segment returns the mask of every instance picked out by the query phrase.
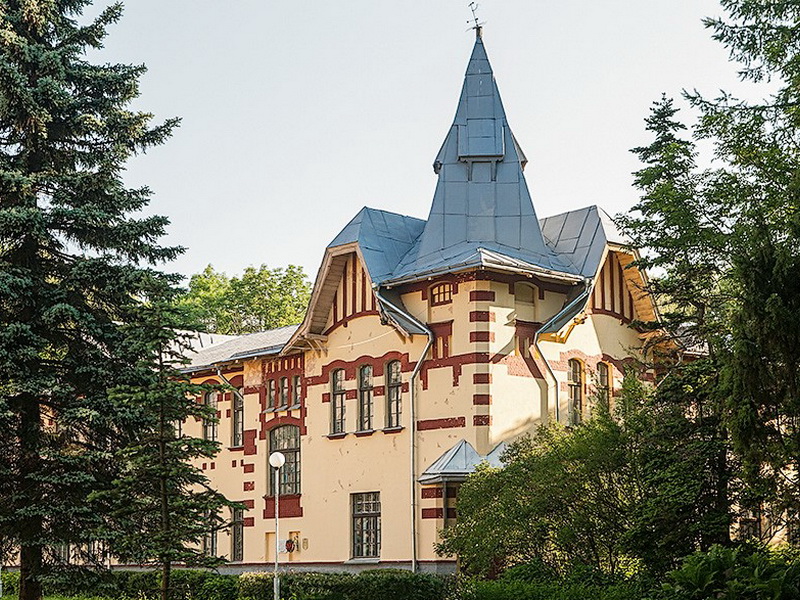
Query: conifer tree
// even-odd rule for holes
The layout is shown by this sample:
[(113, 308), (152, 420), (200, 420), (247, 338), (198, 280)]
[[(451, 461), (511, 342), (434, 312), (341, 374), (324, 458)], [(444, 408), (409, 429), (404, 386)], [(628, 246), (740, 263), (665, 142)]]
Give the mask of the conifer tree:
[(85, 57), (88, 50), (101, 48), (107, 27), (121, 17), (121, 4), (110, 5), (92, 23), (79, 24), (79, 17), (91, 0), (0, 0), (0, 431), (0, 538), (10, 539), (19, 550), (21, 573), (20, 599), (37, 600), (41, 597), (41, 579), (58, 554), (52, 551), (57, 545), (72, 544), (74, 548), (90, 542), (104, 518), (95, 503), (86, 501), (90, 494), (110, 487), (118, 472), (116, 453), (136, 431), (141, 412), (108, 395), (109, 387), (145, 383), (127, 336), (156, 280), (170, 286), (172, 280), (152, 267), (177, 255), (181, 249), (158, 245), (168, 220), (160, 216), (142, 217), (136, 214), (149, 203), (149, 189), (127, 189), (121, 176), (126, 159), (164, 141), (177, 122), (173, 120), (153, 126), (151, 115), (130, 110), (144, 67), (118, 64), (93, 64)]
[(148, 383), (133, 386), (123, 385), (111, 390), (111, 397), (118, 406), (140, 415), (139, 432), (135, 440), (117, 453), (117, 459), (123, 467), (112, 488), (95, 494), (92, 499), (104, 508), (109, 517), (103, 533), (113, 553), (124, 562), (142, 565), (158, 565), (161, 569), (161, 599), (168, 600), (171, 594), (171, 571), (173, 563), (178, 562), (185, 566), (215, 567), (226, 560), (212, 553), (209, 540), (228, 524), (227, 513), (233, 508), (244, 508), (231, 502), (210, 486), (196, 459), (213, 459), (219, 449), (219, 441), (190, 437), (182, 433), (183, 422), (198, 420), (208, 423), (217, 421), (216, 409), (201, 402), (204, 395), (221, 393), (219, 386), (193, 385), (179, 369), (186, 362), (183, 357), (190, 341), (181, 331), (185, 328), (185, 315), (170, 298), (170, 289), (152, 295), (161, 299), (141, 307), (141, 319), (126, 333), (131, 352), (139, 356), (140, 380)]

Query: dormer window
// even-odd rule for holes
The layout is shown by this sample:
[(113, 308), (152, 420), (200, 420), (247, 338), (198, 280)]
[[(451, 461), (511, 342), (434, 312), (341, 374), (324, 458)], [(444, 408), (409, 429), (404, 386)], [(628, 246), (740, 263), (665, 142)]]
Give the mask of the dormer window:
[(440, 283), (431, 287), (429, 292), (430, 304), (432, 306), (438, 306), (448, 304), (452, 302), (453, 286), (451, 283)]

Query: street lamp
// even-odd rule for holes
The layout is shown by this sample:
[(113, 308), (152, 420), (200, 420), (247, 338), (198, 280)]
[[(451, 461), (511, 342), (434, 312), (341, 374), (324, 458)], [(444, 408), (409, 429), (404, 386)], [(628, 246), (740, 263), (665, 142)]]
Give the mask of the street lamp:
[(274, 567), (273, 590), (274, 600), (279, 600), (279, 595), (280, 587), (278, 571), (279, 561), (279, 503), (280, 481), (280, 470), (286, 462), (285, 455), (280, 452), (276, 451), (269, 456), (269, 464), (275, 469), (274, 480), (275, 510), (275, 562)]

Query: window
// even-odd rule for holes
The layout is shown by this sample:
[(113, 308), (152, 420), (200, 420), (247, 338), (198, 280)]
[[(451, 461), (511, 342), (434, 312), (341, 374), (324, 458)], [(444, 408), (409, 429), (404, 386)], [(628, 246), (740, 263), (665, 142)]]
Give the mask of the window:
[(387, 427), (392, 428), (401, 426), (402, 402), (402, 388), (401, 365), (400, 361), (392, 361), (387, 366), (386, 374), (387, 396)]
[(514, 284), (514, 296), (516, 319), (530, 323), (535, 321), (535, 304), (536, 288), (529, 284), (522, 282)]
[(597, 398), (598, 400), (604, 408), (609, 408), (610, 404), (611, 390), (611, 382), (609, 364), (601, 362), (597, 366)]
[(234, 508), (232, 511), (231, 538), (231, 561), (238, 562), (243, 561), (244, 529), (244, 512), (242, 508)]
[(203, 419), (203, 439), (209, 441), (217, 441), (218, 427), (218, 422), (216, 417), (217, 401), (217, 392), (207, 392), (204, 397), (204, 404), (209, 410), (209, 412), (213, 411), (214, 415)]
[(273, 378), (268, 381), (268, 390), (267, 407), (277, 407), (276, 398), (276, 393), (275, 382)]
[(287, 377), (280, 377), (280, 406), (284, 407), (288, 406), (288, 396), (289, 392), (288, 379)]
[(364, 365), (359, 370), (359, 420), (358, 427), (360, 431), (368, 431), (372, 429), (373, 390), (372, 375), (372, 367), (368, 365)]
[(344, 373), (344, 369), (338, 369), (332, 372), (331, 381), (331, 409), (332, 413), (331, 432), (333, 434), (345, 433), (345, 404)]
[(430, 302), (431, 306), (438, 306), (448, 304), (452, 302), (453, 286), (451, 283), (441, 283), (431, 287), (429, 292)]
[(759, 540), (761, 536), (761, 511), (757, 509), (745, 510), (739, 518), (738, 525), (738, 536), (739, 540)]
[(207, 556), (214, 557), (218, 557), (218, 531), (215, 529), (206, 533), (203, 539), (203, 544), (202, 549), (203, 553)]
[(380, 492), (375, 492), (352, 494), (352, 558), (360, 558), (379, 557), (381, 540), (380, 505)]
[(574, 359), (570, 359), (568, 363), (569, 412), (569, 425), (576, 425), (581, 423), (583, 414), (583, 372), (582, 363), (578, 360)]
[(234, 391), (232, 403), (233, 403), (232, 418), (232, 438), (231, 443), (233, 447), (240, 447), (243, 445), (244, 419), (244, 408), (243, 389), (239, 388)]
[[(293, 495), (300, 494), (300, 432), (299, 427), (292, 425), (283, 425), (270, 431), (270, 454), (276, 451), (280, 451), (285, 456), (286, 462), (280, 470), (279, 495)], [(274, 470), (270, 467), (269, 471), (270, 489), (271, 495), (275, 495)]]
[(292, 382), (292, 401), (293, 405), (300, 405), (301, 401), (302, 386), (301, 381), (301, 377), (298, 375), (294, 375)]

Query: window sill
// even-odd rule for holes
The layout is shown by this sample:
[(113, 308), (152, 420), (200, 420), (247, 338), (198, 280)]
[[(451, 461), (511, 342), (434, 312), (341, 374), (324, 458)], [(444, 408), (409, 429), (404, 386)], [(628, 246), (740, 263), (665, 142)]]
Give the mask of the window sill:
[(301, 408), (301, 404), (293, 404), (286, 409), (289, 410), (296, 410)]
[(353, 564), (380, 564), (380, 557), (365, 557), (363, 558), (352, 558), (342, 563), (346, 565)]
[(236, 445), (234, 446), (229, 446), (228, 449), (230, 451), (240, 451), (244, 450), (244, 445)]
[(398, 433), (404, 430), (405, 428), (401, 426), (396, 426), (398, 427), (387, 427), (383, 429), (382, 428), (383, 433), (390, 434)]
[(357, 437), (366, 437), (371, 435), (375, 433), (375, 429), (372, 429), (368, 430), (360, 430), (353, 433)]
[(331, 433), (326, 436), (329, 439), (340, 439), (345, 437), (349, 434), (347, 432), (344, 432), (340, 433)]
[(276, 411), (278, 409), (270, 407), (265, 409), (264, 409), (261, 414), (272, 413)]

